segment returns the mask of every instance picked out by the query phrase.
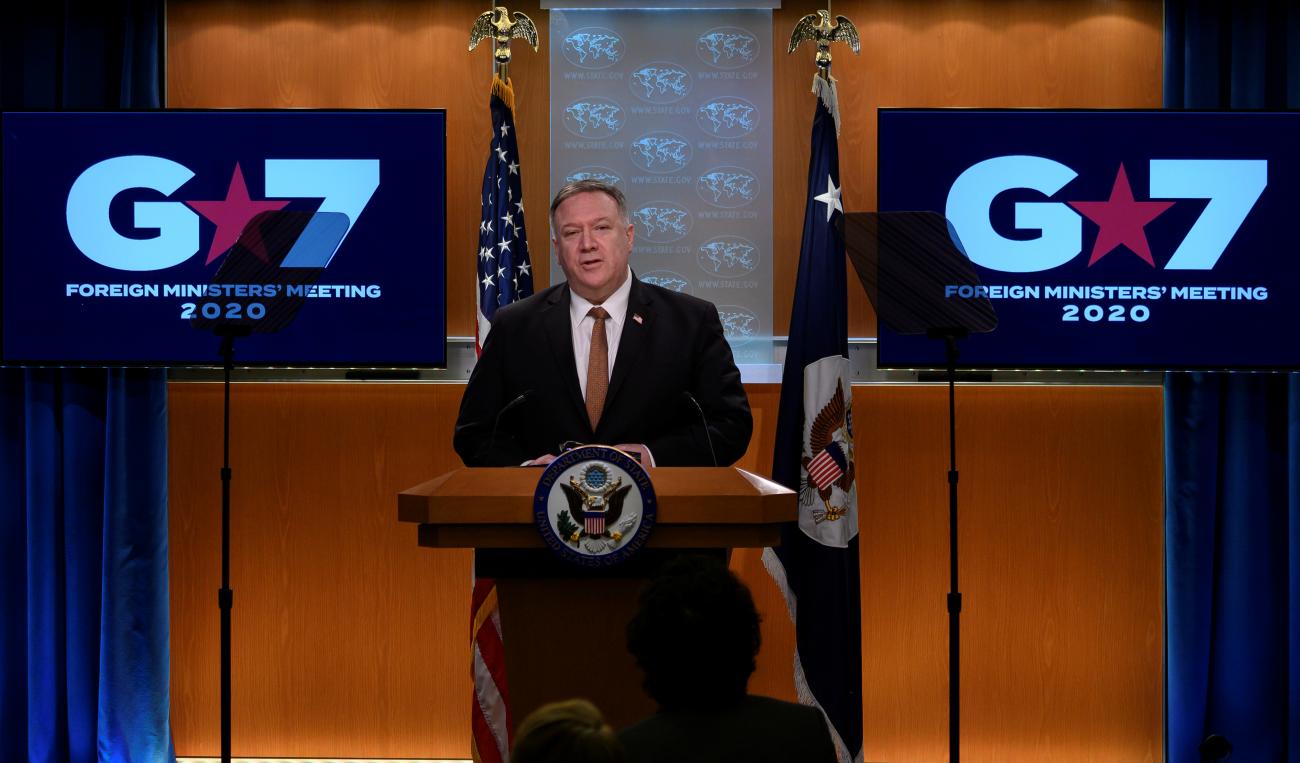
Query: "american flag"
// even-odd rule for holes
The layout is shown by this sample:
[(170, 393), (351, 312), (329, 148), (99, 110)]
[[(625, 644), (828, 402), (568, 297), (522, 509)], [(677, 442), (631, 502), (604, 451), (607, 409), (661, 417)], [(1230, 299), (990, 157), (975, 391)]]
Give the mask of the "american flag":
[[(498, 308), (533, 294), (533, 281), (524, 221), (524, 209), (519, 158), (513, 117), (514, 97), (510, 81), (494, 77), (491, 93), (492, 139), (484, 173), (476, 290), (477, 316), (476, 350), (480, 351), (491, 327), (491, 319)], [(475, 581), (472, 602), (472, 665), (475, 695), (471, 713), (472, 757), (478, 763), (508, 763), (512, 728), (500, 617), (494, 580), (483, 578)]]
[(476, 344), (479, 351), (490, 330), (492, 318), (496, 309), (533, 294), (533, 280), (524, 220), (524, 208), (519, 159), (513, 114), (513, 93), (510, 82), (494, 78), (491, 96), (492, 138), (483, 178), (479, 246), (477, 256), (477, 321)]
[(847, 463), (844, 452), (838, 443), (831, 443), (827, 448), (823, 450), (809, 462), (807, 469), (809, 477), (819, 489), (824, 489), (842, 476), (844, 467)]
[(474, 697), (471, 716), (471, 729), (472, 759), (478, 763), (508, 763), (512, 727), (505, 671), (504, 649), (498, 604), (498, 595), (493, 579), (480, 578), (474, 581), (471, 602), (472, 625), (471, 634), (471, 656)]
[(604, 513), (589, 512), (585, 513), (584, 528), (589, 535), (598, 536), (605, 532), (606, 517)]

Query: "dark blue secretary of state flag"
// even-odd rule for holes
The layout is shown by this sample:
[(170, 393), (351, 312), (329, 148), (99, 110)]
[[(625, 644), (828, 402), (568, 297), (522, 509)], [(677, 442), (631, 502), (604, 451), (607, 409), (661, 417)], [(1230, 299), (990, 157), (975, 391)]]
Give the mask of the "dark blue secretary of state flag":
[(764, 562), (783, 592), (796, 627), (795, 682), (800, 702), (818, 706), (828, 718), (841, 761), (862, 761), (861, 636), (857, 502), (847, 339), (846, 274), (838, 166), (838, 111), (834, 84), (818, 76), (813, 84), (816, 97), (805, 219), (777, 424), (772, 477), (799, 494), (799, 520), (783, 529), (781, 547), (764, 551)]

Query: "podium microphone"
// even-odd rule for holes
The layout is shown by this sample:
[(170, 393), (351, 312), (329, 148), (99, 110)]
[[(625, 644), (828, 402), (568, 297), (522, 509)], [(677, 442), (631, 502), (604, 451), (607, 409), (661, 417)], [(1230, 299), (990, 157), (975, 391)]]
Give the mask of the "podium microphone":
[(533, 390), (529, 388), (516, 397), (500, 410), (494, 419), (493, 427), (488, 441), (479, 451), (480, 456), (489, 451), (495, 446), (495, 440), (499, 426), (506, 413), (519, 406), (532, 394)]
[(682, 390), (682, 396), (689, 401), (694, 407), (698, 414), (703, 427), (713, 466), (717, 467), (719, 465), (705, 414), (700, 404), (689, 390)]

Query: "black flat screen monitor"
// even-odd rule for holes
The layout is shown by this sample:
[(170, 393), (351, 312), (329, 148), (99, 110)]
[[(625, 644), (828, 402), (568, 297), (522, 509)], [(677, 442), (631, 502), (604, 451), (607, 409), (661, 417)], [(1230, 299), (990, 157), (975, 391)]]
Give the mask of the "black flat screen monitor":
[(444, 111), (205, 111), (9, 113), (3, 114), (3, 292), (0, 361), (7, 365), (219, 365), (217, 332), (227, 329), (246, 335), (237, 342), (238, 365), (301, 367), (438, 367), (445, 364), (445, 233), (446, 119)]

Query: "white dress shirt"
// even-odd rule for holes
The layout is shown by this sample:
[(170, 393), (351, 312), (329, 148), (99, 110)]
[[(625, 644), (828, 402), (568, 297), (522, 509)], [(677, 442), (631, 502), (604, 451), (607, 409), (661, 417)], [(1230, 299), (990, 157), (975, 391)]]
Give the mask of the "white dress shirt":
[[(582, 396), (585, 401), (592, 330), (596, 319), (588, 314), (594, 304), (570, 290), (570, 314), (575, 363)], [(621, 286), (601, 304), (608, 314), (605, 324), (607, 342), (608, 378), (612, 378), (620, 340), (626, 318), (633, 275), (629, 267), (627, 276)], [(654, 456), (650, 449), (642, 444), (648, 462), (642, 466), (655, 466)]]
[[(570, 315), (574, 355), (578, 378), (583, 398), (585, 400), (592, 331), (596, 320), (587, 314), (594, 304), (570, 290)], [(601, 304), (609, 316), (605, 321), (608, 355), (607, 378), (611, 378), (628, 307), (632, 276), (629, 268), (627, 276), (621, 286)]]

